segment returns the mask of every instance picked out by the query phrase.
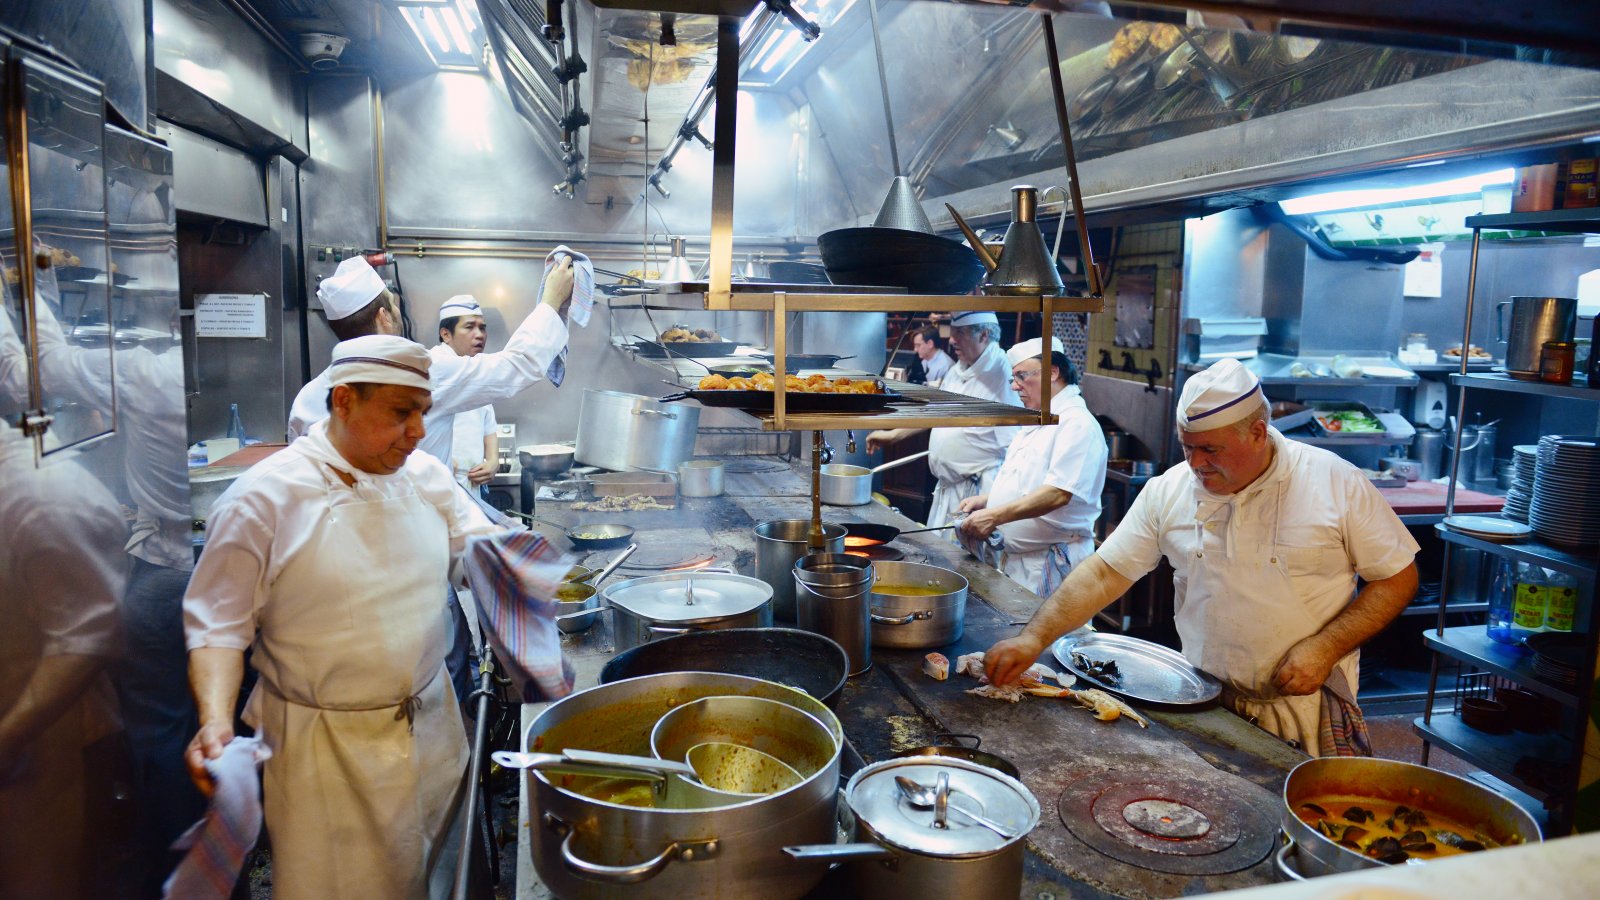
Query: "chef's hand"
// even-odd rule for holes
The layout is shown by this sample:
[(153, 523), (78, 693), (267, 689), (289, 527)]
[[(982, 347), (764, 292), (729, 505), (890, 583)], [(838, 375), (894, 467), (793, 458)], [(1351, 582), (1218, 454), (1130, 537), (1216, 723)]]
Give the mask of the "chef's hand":
[(1313, 694), (1320, 689), (1330, 676), (1333, 666), (1337, 664), (1339, 657), (1325, 647), (1320, 635), (1312, 635), (1291, 647), (1278, 664), (1273, 674), (1273, 681), (1280, 694), (1288, 696), (1300, 696)]
[(211, 797), (214, 787), (211, 777), (204, 766), (205, 761), (220, 758), (225, 747), (235, 737), (231, 723), (210, 723), (202, 726), (184, 752), (184, 759), (193, 782), (203, 795)]
[(1044, 648), (1026, 633), (1000, 641), (985, 651), (984, 660), (985, 673), (991, 684), (1004, 685), (1012, 683), (1038, 659)]
[(494, 477), (496, 467), (486, 460), (470, 468), (466, 474), (470, 483), (475, 486), (486, 484)]
[(956, 529), (961, 535), (969, 540), (978, 541), (985, 541), (1002, 523), (1000, 517), (994, 510), (984, 509), (972, 513), (957, 524)]
[(564, 313), (566, 306), (570, 302), (574, 283), (571, 258), (563, 255), (545, 277), (540, 301), (559, 313)]
[(878, 450), (886, 448), (894, 443), (891, 431), (883, 430), (869, 432), (866, 439), (866, 448), (868, 455)]
[(987, 494), (981, 494), (961, 500), (958, 506), (958, 512), (964, 513), (968, 513), (985, 508), (987, 505)]

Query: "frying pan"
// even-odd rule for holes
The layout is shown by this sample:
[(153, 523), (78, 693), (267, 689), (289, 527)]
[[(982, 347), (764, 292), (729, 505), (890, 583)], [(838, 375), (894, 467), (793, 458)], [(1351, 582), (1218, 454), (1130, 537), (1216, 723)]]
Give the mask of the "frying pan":
[(562, 529), (564, 535), (577, 549), (592, 550), (611, 549), (629, 544), (635, 532), (634, 528), (618, 524), (594, 524), (566, 527), (554, 522), (518, 512), (506, 510), (508, 514), (529, 522), (535, 521)]
[(799, 689), (831, 707), (838, 701), (847, 678), (848, 660), (844, 649), (828, 637), (796, 629), (780, 628), (745, 628), (700, 631), (654, 640), (620, 653), (606, 663), (600, 674), (601, 685), (639, 676), (685, 671), (733, 674), (768, 680)]
[[(939, 733), (934, 736), (934, 745), (913, 748), (895, 753), (896, 758), (917, 757), (939, 757), (960, 759), (1001, 772), (1020, 781), (1020, 772), (1012, 762), (1000, 756), (980, 750), (981, 739), (978, 735), (953, 733)], [(959, 741), (969, 739), (974, 743), (971, 747), (964, 746)]]
[(769, 270), (776, 282), (791, 284), (830, 284), (825, 267), (817, 264), (792, 261), (770, 261)]
[(762, 363), (752, 363), (748, 364), (735, 364), (712, 366), (707, 367), (710, 373), (722, 375), (727, 378), (738, 377), (748, 378), (758, 373), (763, 372), (769, 373), (773, 372), (773, 368), (770, 364)]
[(648, 355), (665, 357), (671, 355), (690, 358), (707, 358), (732, 356), (740, 345), (738, 342), (726, 341), (689, 342), (683, 341), (670, 342), (654, 341), (635, 335), (638, 350)]
[(1077, 94), (1069, 103), (1068, 114), (1072, 121), (1082, 123), (1090, 118), (1097, 117), (1103, 102), (1118, 82), (1118, 77), (1113, 73), (1107, 73), (1091, 83)]
[[(904, 395), (891, 391), (878, 394), (857, 394), (786, 392), (786, 410), (792, 412), (862, 411), (880, 410), (892, 403), (905, 400)], [(705, 406), (761, 410), (772, 410), (774, 392), (757, 390), (685, 390), (658, 399), (662, 403), (692, 398)]]
[(913, 294), (965, 294), (977, 286), (985, 276), (986, 270), (976, 253), (960, 242), (935, 235), (895, 228), (860, 227), (833, 230), (818, 236), (819, 250), (830, 281), (842, 285), (901, 287)]
[(845, 548), (853, 549), (887, 544), (903, 535), (949, 530), (954, 527), (956, 523), (935, 527), (928, 527), (903, 531), (891, 526), (874, 523), (858, 522), (850, 523), (841, 523), (846, 529)]
[[(786, 354), (786, 369), (791, 375), (800, 369), (821, 369), (832, 368), (838, 361), (855, 358), (854, 355), (812, 354)], [(771, 354), (754, 354), (759, 358), (767, 360), (771, 362), (775, 360), (775, 356)]]

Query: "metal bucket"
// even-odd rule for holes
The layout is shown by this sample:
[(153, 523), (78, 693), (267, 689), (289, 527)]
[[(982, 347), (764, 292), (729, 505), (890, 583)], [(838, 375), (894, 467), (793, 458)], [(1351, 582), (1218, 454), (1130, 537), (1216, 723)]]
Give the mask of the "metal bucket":
[(793, 577), (796, 588), (796, 616), (799, 628), (831, 638), (843, 647), (849, 659), (850, 675), (860, 674), (871, 667), (871, 587), (875, 576), (871, 560), (842, 553), (818, 553), (805, 556), (794, 564)]
[[(809, 519), (771, 520), (758, 524), (755, 529), (755, 576), (773, 588), (773, 616), (777, 621), (792, 622), (796, 620), (796, 594), (793, 570), (795, 563), (809, 552), (808, 543), (811, 523)], [(824, 551), (832, 553), (843, 553), (846, 530), (842, 525), (823, 523)]]

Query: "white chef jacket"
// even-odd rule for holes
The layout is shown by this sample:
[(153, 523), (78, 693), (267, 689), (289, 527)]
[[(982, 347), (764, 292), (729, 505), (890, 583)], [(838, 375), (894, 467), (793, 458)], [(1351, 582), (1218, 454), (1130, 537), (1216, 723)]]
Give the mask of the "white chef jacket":
[[(567, 343), (569, 331), (557, 312), (541, 302), (509, 337), (505, 349), (464, 358), (442, 343), (428, 349), (433, 405), (424, 421), (427, 434), (417, 448), (449, 466), (455, 414), (511, 398), (544, 378), (547, 368)], [(325, 370), (300, 389), (291, 408), (288, 432), (291, 441), (307, 433), (311, 425), (328, 417), (327, 395), (331, 385)]]
[[(1265, 704), (1316, 704), (1317, 696), (1281, 698), (1270, 683), (1270, 673), (1289, 646), (1320, 631), (1354, 599), (1357, 575), (1370, 582), (1394, 576), (1411, 564), (1419, 547), (1388, 504), (1358, 469), (1328, 451), (1289, 440), (1268, 428), (1277, 453), (1267, 472), (1239, 493), (1224, 497), (1204, 490), (1188, 466), (1177, 466), (1149, 482), (1100, 550), (1098, 556), (1125, 578), (1136, 579), (1153, 570), (1163, 555), (1174, 568), (1176, 623), (1186, 657), (1199, 667), (1203, 659), (1230, 658), (1243, 661), (1236, 673), (1214, 673), (1240, 695)], [(1294, 596), (1284, 600), (1277, 621), (1241, 623), (1239, 629), (1198, 629), (1187, 605), (1189, 581), (1203, 575), (1212, 604), (1242, 604), (1263, 586), (1249, 573), (1267, 555), (1281, 563)], [(1358, 684), (1359, 650), (1339, 663), (1351, 686)], [(1316, 747), (1315, 734), (1299, 728), (1302, 745)], [(1284, 649), (1265, 649), (1268, 642)]]
[[(247, 470), (216, 502), (208, 519), (206, 548), (192, 578), (184, 600), (186, 647), (247, 648), (254, 640), (259, 614), (286, 562), (302, 549), (316, 522), (339, 503), (350, 500), (400, 497), (414, 488), (423, 499), (439, 509), (447, 522), (452, 565), (458, 561), (469, 536), (498, 530), (455, 484), (448, 469), (429, 455), (413, 451), (399, 471), (391, 475), (377, 475), (361, 471), (343, 459), (327, 437), (325, 422), (319, 422), (301, 439)], [(356, 480), (353, 488), (338, 482), (331, 491), (320, 470), (325, 463), (349, 474)]]
[(484, 461), (485, 437), (497, 433), (497, 420), (492, 406), (487, 405), (455, 415), (452, 434), (453, 438), (449, 464), (459, 483), (470, 491), (473, 487), (464, 472)]
[[(942, 482), (957, 482), (992, 471), (999, 466), (1017, 429), (1011, 426), (978, 426), (955, 428), (935, 428), (930, 431), (928, 460), (932, 474)], [(982, 400), (1022, 406), (1019, 397), (1011, 385), (1011, 367), (998, 344), (991, 342), (970, 366), (965, 359), (952, 367), (941, 383), (941, 389)]]
[(931, 358), (921, 361), (923, 367), (926, 384), (937, 386), (952, 367), (953, 359), (943, 350), (939, 348)]
[(1059, 418), (1058, 425), (1022, 427), (1012, 441), (989, 493), (987, 505), (990, 509), (1019, 499), (1044, 484), (1072, 494), (1070, 502), (1042, 516), (1015, 521), (1000, 526), (1008, 552), (1027, 553), (1044, 550), (1053, 544), (1093, 538), (1093, 526), (1100, 514), (1108, 452), (1102, 430), (1084, 403), (1077, 385), (1068, 385), (1051, 400), (1051, 412)]

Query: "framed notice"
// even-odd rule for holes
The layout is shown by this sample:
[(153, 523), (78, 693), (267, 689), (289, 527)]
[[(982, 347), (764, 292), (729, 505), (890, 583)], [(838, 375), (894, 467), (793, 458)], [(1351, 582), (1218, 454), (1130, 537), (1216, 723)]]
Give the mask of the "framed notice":
[(267, 338), (266, 304), (267, 294), (201, 294), (196, 297), (194, 320), (196, 338)]

